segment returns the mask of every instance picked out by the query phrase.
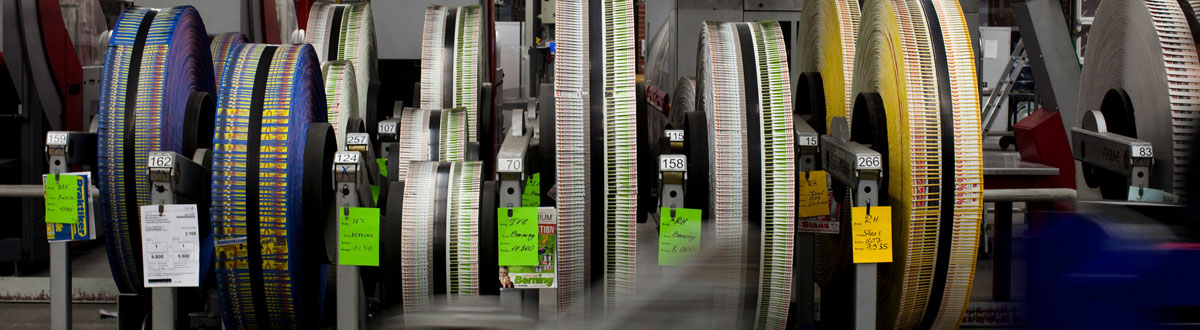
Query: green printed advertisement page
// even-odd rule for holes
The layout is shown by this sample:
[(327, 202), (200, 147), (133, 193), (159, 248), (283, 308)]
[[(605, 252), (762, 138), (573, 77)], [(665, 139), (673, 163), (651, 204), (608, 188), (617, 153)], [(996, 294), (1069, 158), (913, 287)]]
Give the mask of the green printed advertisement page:
[(518, 266), (500, 265), (499, 270), (500, 288), (536, 289), (549, 288), (557, 288), (557, 214), (554, 207), (539, 207), (538, 212), (538, 263), (534, 266)]

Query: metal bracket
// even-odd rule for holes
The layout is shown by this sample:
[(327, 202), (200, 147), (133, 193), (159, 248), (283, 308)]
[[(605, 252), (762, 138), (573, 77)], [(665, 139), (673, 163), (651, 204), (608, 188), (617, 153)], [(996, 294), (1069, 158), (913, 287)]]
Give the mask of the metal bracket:
[(660, 208), (681, 208), (684, 206), (685, 194), (685, 184), (687, 179), (688, 165), (688, 161), (686, 155), (680, 154), (665, 154), (658, 157), (658, 178), (660, 185)]
[(668, 145), (670, 152), (675, 153), (682, 153), (684, 149), (684, 144), (686, 137), (686, 131), (682, 129), (668, 129), (663, 131), (663, 136), (667, 137), (669, 145)]
[[(375, 152), (370, 139), (369, 133), (348, 133), (346, 139), (346, 150), (353, 151), (358, 151), (365, 158), (364, 163), (367, 173), (379, 173), (378, 164), (375, 160)], [(367, 175), (368, 183), (378, 185), (380, 179), (375, 175)]]
[[(514, 134), (518, 127), (514, 126), (506, 136), (496, 157), (497, 173), (499, 184), (499, 207), (520, 207), (526, 167), (526, 153), (532, 138), (532, 132), (527, 131), (519, 135)], [(516, 115), (520, 110), (514, 110)]]
[(174, 152), (164, 151), (149, 152), (147, 156), (149, 179), (152, 185), (151, 194), (151, 204), (169, 204), (186, 203), (205, 200), (211, 195), (211, 170), (197, 162), (207, 153), (207, 149), (199, 149), (195, 158), (188, 158)]
[(1073, 156), (1082, 163), (1125, 176), (1130, 187), (1147, 188), (1149, 183), (1150, 171), (1154, 163), (1154, 154), (1153, 145), (1149, 142), (1109, 132), (1103, 114), (1095, 110), (1086, 112), (1082, 123), (1083, 127), (1075, 127), (1071, 129), (1071, 140)]
[(367, 175), (359, 175), (367, 169), (366, 158), (358, 151), (338, 151), (334, 156), (333, 173), (335, 186), (336, 208), (365, 206), (370, 207), (374, 205), (369, 188)]
[[(848, 186), (855, 187), (855, 206), (878, 206), (878, 182), (881, 175), (883, 158), (880, 153), (855, 142), (847, 142), (825, 135), (820, 138), (825, 167), (833, 179)], [(864, 205), (859, 205), (860, 200)]]
[[(378, 130), (381, 152), (381, 156), (385, 161), (389, 175), (395, 175), (398, 171), (398, 154), (399, 150), (398, 135), (401, 120), (398, 114), (397, 116), (379, 122), (378, 126)], [(389, 181), (399, 181), (399, 178), (393, 178)]]
[(794, 120), (795, 141), (798, 153), (796, 160), (800, 171), (812, 171), (817, 169), (817, 165), (819, 149), (820, 136), (805, 120)]

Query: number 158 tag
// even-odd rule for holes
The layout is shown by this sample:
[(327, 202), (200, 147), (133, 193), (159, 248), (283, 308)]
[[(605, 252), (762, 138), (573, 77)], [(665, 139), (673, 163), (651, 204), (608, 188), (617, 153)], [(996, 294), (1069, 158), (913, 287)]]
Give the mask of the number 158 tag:
[(660, 155), (659, 160), (659, 170), (662, 172), (687, 172), (687, 159), (685, 155), (670, 154), (672, 155)]

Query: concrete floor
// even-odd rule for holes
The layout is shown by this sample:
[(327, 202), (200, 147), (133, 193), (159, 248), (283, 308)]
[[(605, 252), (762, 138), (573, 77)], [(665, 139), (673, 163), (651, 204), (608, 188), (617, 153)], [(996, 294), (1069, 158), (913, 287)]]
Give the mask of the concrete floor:
[[(41, 303), (0, 303), (0, 326), (0, 330), (17, 329), (48, 329), (50, 324), (50, 317), (49, 304)], [(101, 318), (99, 313), (101, 309), (112, 312), (117, 311), (117, 306), (113, 304), (73, 304), (72, 325), (74, 330), (84, 330), (117, 329), (118, 325), (116, 318)]]

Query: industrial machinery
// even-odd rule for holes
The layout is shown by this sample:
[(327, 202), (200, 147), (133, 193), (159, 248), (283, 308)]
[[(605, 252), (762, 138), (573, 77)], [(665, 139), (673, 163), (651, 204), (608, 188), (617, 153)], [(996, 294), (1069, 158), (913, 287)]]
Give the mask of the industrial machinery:
[[(979, 252), (989, 247), (988, 217), (996, 226), (992, 306), (1010, 307), (1014, 212), (1024, 215), (1030, 244), (1030, 327), (1146, 327), (1166, 323), (1194, 323), (1195, 290), (1169, 290), (1193, 272), (1195, 227), (1187, 221), (1193, 150), (1198, 19), (1190, 2), (1166, 0), (1106, 1), (1097, 8), (1083, 76), (1057, 43), (1063, 32), (1048, 0), (1025, 0), (1015, 4), (1042, 108), (1012, 126), (1016, 152), (994, 150), (987, 125), (996, 114), (981, 102), (970, 14), (959, 0), (884, 0), (724, 1), (677, 4), (651, 53), (654, 70), (638, 72), (646, 3), (632, 0), (410, 2), (237, 0), (238, 23), (211, 29), (203, 19), (224, 14), (197, 9), (209, 4), (115, 8), (112, 26), (71, 24), (71, 16), (97, 21), (92, 1), (12, 0), (2, 2), (4, 46), (0, 96), (15, 89), (15, 161), (0, 162), (17, 174), (0, 188), (19, 209), (21, 239), (0, 241), (0, 256), (25, 262), (50, 256), (51, 329), (71, 328), (71, 248), (83, 249), (98, 229), (116, 288), (120, 329), (624, 328), (805, 329), (951, 329), (973, 324)], [(416, 64), (399, 70), (380, 54), (397, 33), (412, 37)], [(1128, 308), (1133, 315), (1072, 322), (1107, 302)], [(498, 36), (497, 17), (520, 17), (526, 10), (520, 36)], [(388, 30), (397, 13), (419, 18), (420, 29)], [(520, 49), (518, 61), (501, 61), (506, 46)], [(1063, 314), (1045, 312), (1068, 303)]]

